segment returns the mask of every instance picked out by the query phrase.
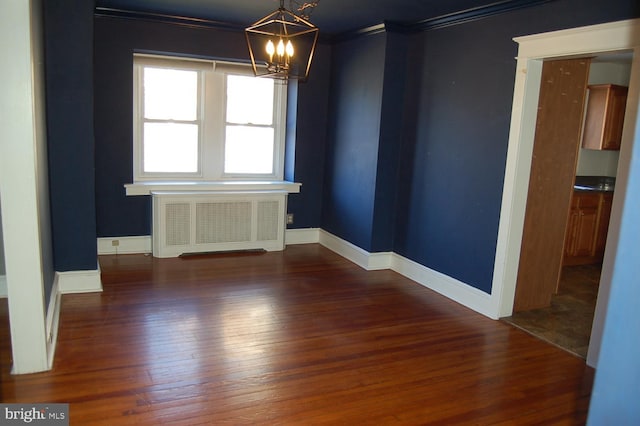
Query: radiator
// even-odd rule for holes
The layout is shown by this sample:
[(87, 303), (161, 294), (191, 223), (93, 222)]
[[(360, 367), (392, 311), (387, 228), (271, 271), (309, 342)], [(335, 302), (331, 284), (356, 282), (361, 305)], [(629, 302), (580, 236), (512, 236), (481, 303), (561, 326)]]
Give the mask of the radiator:
[(153, 204), (153, 256), (162, 258), (179, 256), (180, 254), (253, 249), (264, 249), (268, 251), (283, 250), (287, 191), (257, 191), (253, 192), (200, 193), (196, 192), (152, 192)]

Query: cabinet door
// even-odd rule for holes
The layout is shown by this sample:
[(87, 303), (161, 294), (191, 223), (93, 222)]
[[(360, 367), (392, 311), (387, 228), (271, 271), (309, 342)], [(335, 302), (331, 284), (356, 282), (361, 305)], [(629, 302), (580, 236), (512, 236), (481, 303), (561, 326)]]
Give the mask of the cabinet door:
[(604, 131), (604, 118), (606, 114), (606, 108), (608, 92), (607, 86), (599, 85), (595, 86), (589, 86), (583, 134), (582, 147), (588, 149), (598, 150), (602, 149), (602, 139)]
[(574, 241), (574, 256), (593, 256), (595, 251), (596, 231), (598, 212), (597, 208), (590, 208), (581, 208), (577, 218), (576, 233), (576, 237)]
[(596, 242), (595, 251), (595, 255), (601, 260), (604, 254), (611, 212), (613, 193), (604, 193), (602, 195), (598, 220)]
[(589, 86), (589, 95), (585, 115), (584, 127), (582, 144), (583, 148), (598, 150), (619, 150), (621, 140), (627, 94), (627, 87), (608, 84), (603, 85), (593, 85)]
[(566, 233), (565, 242), (565, 261), (570, 258), (575, 256), (576, 244), (577, 232), (580, 213), (578, 207), (573, 207), (570, 211), (569, 216)]
[(607, 114), (606, 116), (603, 140), (603, 149), (614, 150), (618, 150), (620, 149), (626, 104), (627, 94), (627, 88), (619, 86), (612, 86), (608, 95)]

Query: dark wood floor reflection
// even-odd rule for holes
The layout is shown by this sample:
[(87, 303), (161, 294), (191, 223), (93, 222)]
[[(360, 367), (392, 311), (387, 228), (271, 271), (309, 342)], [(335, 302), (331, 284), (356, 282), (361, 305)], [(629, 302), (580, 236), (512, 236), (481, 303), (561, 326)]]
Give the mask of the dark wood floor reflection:
[(600, 279), (601, 265), (584, 265), (580, 266), (567, 266), (563, 267), (558, 294), (554, 295), (550, 307), (528, 311), (519, 312), (504, 320), (536, 336), (560, 347), (582, 358), (586, 358), (590, 337)]
[(1, 389), (3, 402), (70, 402), (71, 425), (179, 424), (264, 424), (299, 425), (322, 424), (476, 424), (480, 425), (585, 424), (594, 372), (582, 360), (501, 321), (490, 320), (391, 271), (365, 271), (317, 244), (287, 247), (286, 251), (247, 256), (200, 256), (182, 259), (156, 259), (138, 254), (100, 257), (104, 293), (63, 296), (57, 353), (52, 372), (21, 376), (11, 376), (6, 303), (0, 304), (2, 339), (0, 346)]

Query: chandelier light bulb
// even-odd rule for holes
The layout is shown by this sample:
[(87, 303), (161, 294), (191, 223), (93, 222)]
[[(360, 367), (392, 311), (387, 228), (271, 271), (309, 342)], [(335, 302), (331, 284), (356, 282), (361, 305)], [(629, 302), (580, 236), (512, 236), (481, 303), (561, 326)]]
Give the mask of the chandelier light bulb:
[(274, 43), (270, 40), (269, 40), (266, 45), (266, 52), (268, 53), (269, 57), (269, 61), (272, 62), (273, 60), (273, 56), (275, 52), (275, 48)]
[(292, 44), (290, 40), (289, 39), (286, 45), (286, 53), (289, 58), (293, 57), (294, 53), (294, 49)]
[(277, 54), (281, 57), (284, 55), (285, 51), (285, 47), (283, 42), (281, 38), (277, 46)]

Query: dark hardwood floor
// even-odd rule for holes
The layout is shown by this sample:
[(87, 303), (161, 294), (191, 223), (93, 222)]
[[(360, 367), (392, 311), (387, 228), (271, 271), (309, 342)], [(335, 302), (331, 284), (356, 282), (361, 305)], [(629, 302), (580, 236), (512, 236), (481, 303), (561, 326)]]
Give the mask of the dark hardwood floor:
[(63, 296), (56, 358), (52, 372), (12, 377), (6, 303), (1, 303), (0, 356), (2, 402), (69, 402), (71, 425), (182, 424), (344, 424), (515, 425), (538, 424), (585, 424), (594, 373), (584, 361), (503, 322), (490, 320), (391, 271), (365, 271), (319, 245), (288, 246), (284, 252), (239, 256), (213, 255), (161, 260), (142, 255), (101, 256), (104, 293)]

